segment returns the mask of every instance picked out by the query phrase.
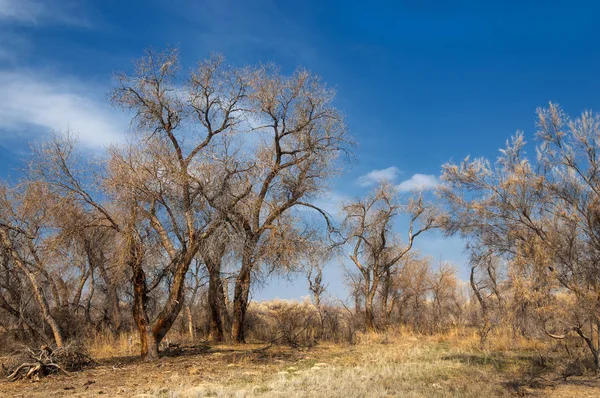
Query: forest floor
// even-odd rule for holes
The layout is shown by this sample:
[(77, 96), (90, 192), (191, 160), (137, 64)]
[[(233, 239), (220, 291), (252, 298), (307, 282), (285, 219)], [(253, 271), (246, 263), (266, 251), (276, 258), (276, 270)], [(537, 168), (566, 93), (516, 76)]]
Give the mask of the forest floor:
[(175, 352), (166, 352), (157, 362), (142, 362), (134, 356), (97, 358), (98, 366), (68, 375), (49, 376), (37, 381), (0, 382), (0, 397), (182, 397), (345, 397), (474, 397), (481, 398), (522, 396), (541, 397), (600, 397), (600, 380), (593, 374), (565, 377), (564, 369), (554, 361), (551, 354), (542, 355), (537, 347), (508, 350), (481, 350), (470, 348), (459, 337), (385, 336), (361, 339), (359, 343), (351, 345), (320, 344), (307, 350), (276, 346), (254, 345), (235, 346), (225, 345), (183, 345)]

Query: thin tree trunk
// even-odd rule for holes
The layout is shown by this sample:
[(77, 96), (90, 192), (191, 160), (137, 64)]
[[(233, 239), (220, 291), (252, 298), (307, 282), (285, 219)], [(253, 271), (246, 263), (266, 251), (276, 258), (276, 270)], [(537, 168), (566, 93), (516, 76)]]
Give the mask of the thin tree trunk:
[(365, 284), (365, 327), (368, 332), (375, 330), (375, 318), (373, 305), (375, 296), (377, 291), (379, 279), (375, 275), (371, 284), (369, 274), (364, 274)]
[(189, 337), (191, 341), (194, 341), (195, 337), (193, 321), (193, 319), (190, 307), (186, 305), (186, 314), (187, 318), (188, 328)]
[(51, 314), (49, 307), (43, 292), (33, 273), (27, 270), (26, 273), (34, 289), (34, 293), (42, 311), (42, 314), (45, 320), (49, 325), (52, 331), (56, 345), (59, 348), (63, 347), (64, 343), (64, 338), (60, 326)]
[(389, 297), (391, 289), (392, 280), (391, 271), (390, 269), (387, 269), (383, 280), (382, 293), (382, 312), (386, 326), (389, 322), (389, 316), (391, 312), (389, 309)]
[(92, 275), (92, 277), (90, 280), (90, 286), (86, 304), (85, 309), (85, 317), (86, 321), (90, 324), (92, 324), (91, 311), (91, 305), (93, 296), (95, 292), (95, 280)]
[(51, 328), (56, 345), (60, 348), (64, 345), (64, 340), (62, 331), (59, 324), (52, 315), (48, 303), (41, 287), (34, 273), (29, 270), (13, 247), (7, 235), (6, 231), (0, 229), (0, 237), (2, 238), (2, 242), (11, 257), (15, 263), (28, 278), (32, 286), (34, 295), (42, 312), (42, 316)]
[(470, 273), (470, 284), (473, 291), (476, 297), (481, 308), (481, 312), (483, 320), (483, 324), (479, 326), (480, 347), (482, 350), (485, 346), (487, 336), (490, 331), (491, 327), (489, 320), (488, 311), (487, 305), (475, 281), (475, 266), (472, 266)]
[(73, 299), (71, 303), (71, 307), (75, 310), (78, 308), (81, 300), (82, 293), (88, 278), (89, 278), (91, 274), (90, 270), (81, 276), (78, 287), (74, 295)]

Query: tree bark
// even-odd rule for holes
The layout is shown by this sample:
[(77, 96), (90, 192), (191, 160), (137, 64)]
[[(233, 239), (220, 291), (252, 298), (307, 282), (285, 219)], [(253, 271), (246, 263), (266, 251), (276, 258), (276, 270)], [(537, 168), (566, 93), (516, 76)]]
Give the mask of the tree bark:
[(373, 306), (374, 296), (375, 296), (373, 292), (367, 292), (365, 296), (365, 325), (367, 332), (371, 332), (375, 330), (375, 321), (374, 310)]
[(173, 325), (182, 309), (184, 304), (184, 299), (183, 295), (185, 283), (185, 278), (196, 251), (188, 248), (188, 250), (176, 265), (176, 270), (170, 292), (167, 301), (159, 314), (152, 327), (152, 334), (157, 347)]
[(140, 354), (142, 358), (154, 359), (158, 357), (158, 347), (155, 343), (151, 332), (149, 319), (147, 311), (147, 304), (148, 300), (147, 295), (146, 277), (140, 260), (135, 257), (130, 265), (133, 272), (132, 281), (134, 293), (133, 312), (134, 320), (138, 331), (140, 342)]
[(245, 320), (248, 304), (251, 280), (251, 274), (254, 264), (253, 257), (257, 246), (258, 236), (250, 234), (246, 238), (242, 255), (241, 268), (236, 279), (236, 284), (234, 290), (233, 317), (231, 330), (232, 340), (237, 343), (246, 343), (245, 328)]
[(364, 280), (365, 284), (365, 323), (366, 331), (369, 332), (374, 331), (375, 327), (374, 300), (377, 290), (379, 282), (379, 278), (375, 275), (372, 281), (370, 275), (367, 273), (363, 273)]
[(190, 307), (186, 305), (186, 311), (188, 327), (188, 331), (190, 340), (193, 341), (195, 338), (193, 319)]
[(382, 300), (382, 312), (386, 326), (389, 322), (389, 315), (391, 314), (391, 310), (389, 310), (389, 298), (391, 290), (392, 278), (391, 273), (391, 269), (387, 269), (384, 276), (383, 281), (381, 296)]
[(220, 264), (214, 263), (210, 261), (206, 261), (209, 277), (208, 300), (210, 315), (210, 330), (209, 337), (212, 342), (223, 342), (224, 337), (221, 312), (223, 292), (223, 288), (221, 280), (220, 269)]
[(235, 343), (245, 343), (245, 319), (248, 303), (251, 275), (251, 270), (249, 265), (245, 262), (242, 262), (242, 267), (236, 281), (234, 296), (234, 302), (232, 326), (232, 338)]
[(220, 294), (221, 314), (221, 320), (223, 327), (224, 331), (224, 335), (230, 335), (231, 331), (231, 323), (232, 323), (229, 311), (229, 299), (228, 278), (221, 278), (221, 290)]
[(107, 289), (107, 298), (109, 302), (107, 304), (110, 308), (111, 318), (110, 320), (112, 327), (114, 333), (118, 333), (121, 328), (121, 317), (118, 294), (116, 286), (108, 272), (107, 273), (106, 267), (103, 261), (98, 262), (98, 269)]
[(59, 348), (63, 347), (64, 343), (63, 333), (58, 323), (51, 314), (48, 304), (41, 287), (37, 281), (34, 274), (28, 270), (25, 271), (33, 287), (35, 295), (42, 312), (42, 314), (45, 320), (49, 325), (52, 331), (56, 345)]

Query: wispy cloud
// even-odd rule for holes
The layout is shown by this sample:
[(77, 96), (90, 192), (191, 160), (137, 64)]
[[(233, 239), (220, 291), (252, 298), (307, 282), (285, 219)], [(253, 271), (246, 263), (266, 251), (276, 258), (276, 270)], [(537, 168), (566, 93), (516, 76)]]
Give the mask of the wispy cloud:
[(82, 26), (89, 26), (89, 21), (84, 15), (80, 3), (72, 1), (38, 0), (0, 0), (0, 22), (30, 25), (38, 25), (55, 23)]
[(24, 71), (20, 72), (8, 71), (0, 71), (0, 95), (4, 102), (0, 109), (0, 141), (16, 133), (31, 138), (53, 131), (63, 132), (69, 130), (79, 137), (80, 143), (89, 148), (96, 148), (122, 141), (127, 124), (123, 113), (110, 107), (99, 90), (79, 82), (60, 79), (53, 76), (46, 76), (38, 71)]
[(315, 206), (316, 206), (328, 213), (331, 217), (337, 221), (341, 221), (342, 216), (341, 212), (343, 204), (349, 201), (348, 197), (342, 194), (338, 193), (334, 191), (328, 191), (319, 198), (314, 201)]
[(28, 23), (36, 23), (46, 12), (46, 6), (41, 2), (26, 0), (0, 0), (0, 20), (4, 20)]
[(439, 180), (436, 176), (432, 175), (418, 174), (414, 174), (410, 179), (403, 181), (399, 184), (396, 187), (399, 192), (407, 192), (415, 190), (430, 190), (435, 188), (439, 184)]
[(398, 176), (401, 172), (397, 167), (392, 166), (385, 169), (377, 169), (370, 172), (358, 178), (357, 181), (358, 184), (363, 187), (367, 187), (372, 186), (385, 181), (391, 182), (395, 181)]

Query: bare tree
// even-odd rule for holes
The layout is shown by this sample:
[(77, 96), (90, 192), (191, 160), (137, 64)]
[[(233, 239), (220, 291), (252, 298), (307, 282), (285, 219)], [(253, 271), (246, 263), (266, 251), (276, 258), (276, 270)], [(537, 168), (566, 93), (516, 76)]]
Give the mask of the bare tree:
[(199, 256), (205, 265), (209, 276), (208, 297), (208, 302), (210, 318), (210, 339), (215, 342), (220, 342), (224, 340), (224, 329), (228, 328), (229, 320), (229, 316), (226, 304), (225, 294), (223, 283), (222, 267), (227, 252), (232, 250), (229, 236), (224, 225), (220, 229), (209, 238), (204, 241), (199, 251)]
[[(550, 104), (549, 108), (538, 110), (537, 161), (528, 160), (524, 152), (525, 143), (522, 133), (518, 133), (503, 151), (495, 165), (484, 159), (466, 160), (459, 165), (449, 164), (444, 166), (444, 186), (439, 193), (448, 204), (452, 215), (447, 231), (470, 237), (480, 247), (490, 250), (507, 260), (512, 272), (518, 273), (521, 287), (520, 294), (536, 305), (535, 312), (539, 325), (549, 336), (564, 337), (565, 333), (573, 332), (585, 342), (594, 358), (596, 365), (600, 370), (600, 361), (597, 338), (600, 324), (596, 309), (600, 290), (598, 284), (600, 269), (597, 265), (600, 251), (598, 235), (598, 201), (600, 174), (597, 137), (600, 132), (600, 117), (587, 111), (577, 119), (571, 119), (556, 105)], [(560, 293), (573, 297), (574, 305), (568, 313), (551, 309)], [(547, 330), (548, 325), (560, 332)]]
[[(364, 281), (365, 309), (365, 323), (367, 330), (373, 330), (375, 326), (375, 316), (373, 303), (381, 281), (390, 270), (397, 265), (412, 249), (415, 238), (424, 232), (437, 226), (437, 214), (432, 206), (426, 205), (421, 197), (412, 198), (406, 206), (400, 204), (392, 186), (388, 184), (383, 184), (367, 197), (345, 205), (343, 211), (345, 216), (343, 228), (346, 244), (353, 249), (349, 256), (361, 274)], [(407, 243), (403, 246), (393, 231), (395, 220), (403, 211), (410, 214)]]
[(434, 273), (430, 277), (430, 284), (432, 303), (432, 310), (431, 331), (434, 333), (441, 333), (454, 324), (456, 319), (459, 318), (462, 307), (458, 300), (457, 294), (458, 282), (455, 269), (450, 263), (442, 262)]
[[(223, 323), (229, 324), (227, 289), (223, 287), (222, 263), (230, 257), (238, 260), (233, 305), (232, 335), (236, 341), (244, 341), (244, 322), (252, 280), (263, 268), (267, 273), (297, 269), (314, 241), (318, 229), (308, 212), (325, 219), (328, 229), (332, 228), (328, 214), (314, 205), (314, 198), (325, 189), (328, 179), (337, 172), (337, 158), (351, 147), (342, 115), (332, 105), (334, 93), (308, 71), (300, 70), (285, 78), (271, 65), (254, 68), (230, 68), (217, 56), (202, 62), (186, 77), (180, 74), (177, 51), (149, 52), (136, 64), (134, 74), (119, 74), (111, 101), (133, 115), (129, 143), (109, 148), (106, 158), (82, 157), (72, 136), (55, 135), (50, 141), (35, 150), (26, 185), (1, 189), (6, 205), (0, 211), (3, 268), (11, 269), (9, 283), (20, 288), (26, 280), (33, 288), (46, 324), (52, 326), (57, 344), (64, 344), (65, 336), (61, 328), (60, 317), (83, 316), (89, 325), (121, 331), (124, 301), (130, 303), (143, 357), (157, 358), (160, 343), (176, 321), (189, 295), (190, 268), (200, 275), (204, 266), (209, 277), (209, 298), (214, 340), (223, 339)], [(22, 315), (13, 304), (22, 297), (0, 294), (0, 307), (15, 318)], [(29, 329), (39, 330), (35, 320)]]
[(426, 304), (431, 288), (432, 261), (430, 257), (422, 257), (413, 252), (413, 255), (405, 257), (402, 262), (401, 267), (395, 274), (396, 278), (394, 285), (397, 304), (398, 318), (399, 322), (403, 324), (412, 327), (416, 331), (424, 331), (426, 326), (427, 310)]
[[(72, 142), (55, 140), (41, 156), (46, 158), (45, 165), (37, 169), (60, 193), (74, 196), (96, 214), (103, 226), (113, 229), (120, 237), (123, 263), (131, 270), (134, 296), (134, 316), (142, 342), (142, 356), (156, 357), (160, 342), (174, 323), (184, 304), (183, 295), (187, 272), (201, 245), (222, 223), (221, 211), (242, 198), (245, 193), (229, 188), (237, 166), (229, 162), (230, 156), (226, 137), (215, 145), (216, 137), (234, 134), (242, 113), (247, 86), (243, 71), (226, 68), (220, 58), (214, 58), (200, 64), (190, 78), (180, 86), (177, 77), (178, 61), (176, 51), (157, 54), (148, 51), (147, 57), (138, 62), (135, 77), (119, 76), (119, 86), (113, 93), (114, 102), (135, 112), (136, 144), (112, 149), (106, 167), (101, 170), (100, 183), (107, 189), (100, 195), (95, 195), (76, 169), (75, 151)], [(167, 297), (160, 312), (151, 321), (147, 306), (148, 294), (161, 285), (167, 287)], [(154, 277), (148, 280), (149, 269)]]
[[(173, 275), (168, 298), (153, 323), (151, 356), (155, 356), (158, 345), (173, 324), (182, 307), (186, 273), (204, 241), (223, 223), (220, 213), (213, 208), (234, 204), (244, 196), (244, 191), (238, 195), (229, 185), (237, 171), (235, 164), (229, 163), (228, 146), (223, 141), (216, 147), (212, 145), (216, 136), (234, 133), (242, 117), (248, 86), (244, 70), (226, 68), (218, 57), (202, 62), (188, 80), (186, 92), (182, 94), (177, 85), (178, 61), (176, 51), (160, 54), (148, 53), (147, 57), (139, 62), (135, 77), (119, 76), (120, 85), (114, 92), (113, 101), (136, 112), (137, 128), (146, 143), (139, 152), (131, 148), (127, 153), (113, 151), (113, 165), (118, 186), (133, 191), (138, 210), (157, 236), (168, 262), (164, 271)], [(147, 283), (140, 277), (138, 281), (141, 289), (147, 289)], [(191, 142), (183, 139), (187, 136), (195, 137)], [(218, 162), (209, 161), (218, 156)], [(189, 122), (194, 128), (186, 128)]]
[(285, 236), (303, 234), (295, 227), (298, 216), (290, 214), (300, 207), (312, 209), (328, 218), (326, 213), (311, 203), (311, 199), (324, 188), (324, 184), (335, 171), (335, 159), (348, 149), (350, 143), (342, 116), (331, 104), (335, 93), (307, 71), (299, 70), (289, 77), (283, 77), (275, 67), (268, 65), (260, 68), (253, 73), (250, 85), (251, 129), (259, 138), (253, 152), (254, 161), (245, 182), (251, 193), (235, 208), (230, 217), (240, 237), (239, 249), (241, 261), (234, 292), (232, 336), (236, 342), (245, 342), (244, 325), (253, 272), (268, 256), (277, 260), (285, 248), (282, 243), (294, 241)]
[[(62, 304), (56, 281), (52, 276), (50, 253), (44, 250), (44, 244), (51, 234), (52, 228), (50, 208), (59, 205), (48, 196), (44, 185), (39, 183), (17, 185), (14, 189), (10, 189), (5, 186), (0, 186), (0, 247), (5, 258), (13, 264), (26, 277), (37, 303), (43, 319), (51, 329), (55, 344), (61, 348), (65, 342), (64, 334), (57, 317), (57, 309)], [(49, 290), (43, 287), (49, 285)]]

